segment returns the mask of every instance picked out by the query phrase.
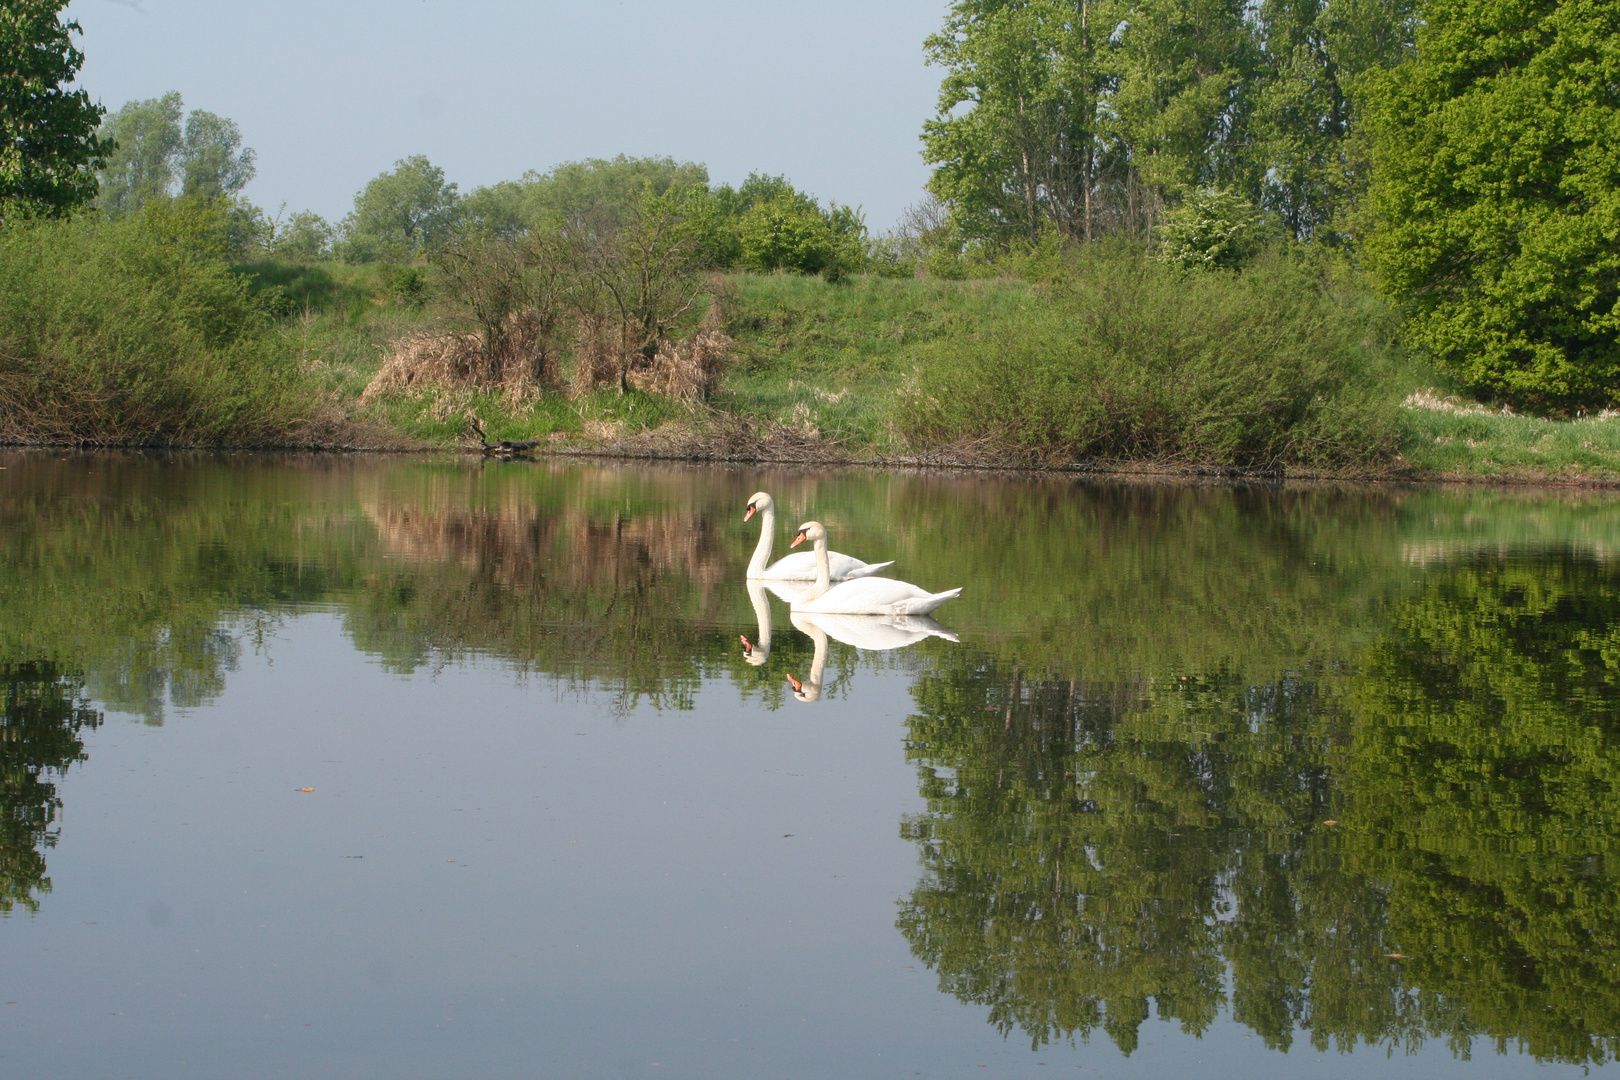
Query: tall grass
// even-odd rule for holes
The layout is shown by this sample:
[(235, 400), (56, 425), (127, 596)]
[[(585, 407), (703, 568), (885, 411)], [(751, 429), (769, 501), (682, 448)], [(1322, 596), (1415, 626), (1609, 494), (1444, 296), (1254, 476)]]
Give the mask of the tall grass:
[(1243, 271), (1183, 271), (1152, 261), (1140, 249), (1098, 244), (1063, 261), (1018, 309), (924, 345), (914, 380), (899, 396), (894, 414), (897, 431), (913, 447), (972, 444), (1005, 456), (1036, 463), (1143, 460), (1267, 469), (1288, 465), (1355, 466), (1391, 459), (1400, 441), (1394, 413), (1398, 393), (1384, 343), (1393, 326), (1387, 312), (1343, 270), (1324, 258), (1284, 248), (1268, 252)]
[(88, 215), (66, 220), (10, 221), (0, 231), (0, 433), (11, 438), (115, 442), (253, 445), (285, 441), (310, 419), (316, 405), (294, 351), (286, 347), (266, 307), (219, 258), (205, 210), (167, 207), (113, 223)]

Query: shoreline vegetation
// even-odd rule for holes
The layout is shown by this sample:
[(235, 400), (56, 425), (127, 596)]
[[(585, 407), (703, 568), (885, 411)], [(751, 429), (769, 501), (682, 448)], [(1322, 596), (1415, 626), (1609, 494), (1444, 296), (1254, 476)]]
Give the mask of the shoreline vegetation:
[[(0, 445), (479, 452), (482, 440), (535, 443), (526, 453), (678, 460), (1183, 476), (1620, 484), (1620, 413), (1550, 420), (1473, 402), (1399, 348), (1395, 314), (1344, 261), (1281, 245), (1256, 256), (1243, 273), (1187, 273), (1130, 244), (1028, 247), (1001, 260), (925, 276), (689, 271), (684, 311), (623, 365), (621, 347), (572, 311), (544, 332), (530, 310), (496, 312), (510, 326), (493, 351), (439, 262), (229, 261), (216, 205), (174, 199), (112, 223), (90, 215), (10, 224), (0, 241)], [(504, 348), (517, 364), (491, 361)]]
[(93, 446), (468, 449), (498, 456), (575, 453), (705, 460), (1258, 476), (1620, 483), (1620, 187), (1612, 139), (1620, 108), (1588, 73), (1620, 66), (1614, 17), (1570, 0), (1538, 0), (1510, 13), (1477, 0), (1358, 5), (1189, 0), (1184, 11), (1123, 2), (1013, 4), (955, 0), (924, 52), (943, 71), (937, 116), (921, 125), (929, 194), (884, 235), (870, 234), (860, 208), (818, 200), (779, 175), (713, 184), (704, 165), (658, 157), (579, 160), (464, 193), (424, 156), (405, 157), (364, 185), (341, 223), (306, 211), (270, 216), (243, 197), (257, 158), (231, 119), (185, 105), (178, 91), (109, 111), (70, 86), (82, 62), (56, 0), (26, 0), (4, 41), (0, 154), (0, 442)]

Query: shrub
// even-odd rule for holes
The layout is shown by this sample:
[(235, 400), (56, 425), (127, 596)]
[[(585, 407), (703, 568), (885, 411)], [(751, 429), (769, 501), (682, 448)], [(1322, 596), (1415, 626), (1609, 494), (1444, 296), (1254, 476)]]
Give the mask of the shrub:
[(1157, 229), (1160, 246), (1158, 258), (1183, 269), (1238, 269), (1259, 253), (1274, 233), (1255, 206), (1238, 193), (1215, 189), (1200, 189), (1190, 193), (1181, 204), (1166, 213), (1164, 222)]
[(68, 220), (16, 221), (0, 230), (0, 432), (12, 437), (61, 438), (95, 442), (121, 441), (248, 444), (280, 439), (312, 412), (312, 400), (290, 351), (282, 348), (263, 300), (250, 296), (244, 280), (220, 260), (220, 208), (211, 202), (186, 200), (154, 207), (115, 223), (87, 215)]
[(1378, 343), (1390, 322), (1382, 307), (1333, 266), (1288, 249), (1271, 249), (1243, 273), (1188, 273), (1151, 260), (1138, 248), (1093, 245), (1011, 316), (960, 331), (926, 346), (915, 382), (897, 404), (896, 429), (912, 444), (977, 443), (1018, 459), (1043, 462), (1143, 459), (1252, 468), (1365, 463), (1392, 455), (1397, 443), (1391, 387)]

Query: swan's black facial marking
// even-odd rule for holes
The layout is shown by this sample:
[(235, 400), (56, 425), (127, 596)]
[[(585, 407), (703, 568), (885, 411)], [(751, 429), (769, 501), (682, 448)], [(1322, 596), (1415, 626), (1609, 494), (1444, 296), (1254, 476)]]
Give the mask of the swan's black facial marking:
[(757, 508), (756, 503), (750, 502), (747, 506), (745, 514), (745, 522), (749, 521), (756, 512)]

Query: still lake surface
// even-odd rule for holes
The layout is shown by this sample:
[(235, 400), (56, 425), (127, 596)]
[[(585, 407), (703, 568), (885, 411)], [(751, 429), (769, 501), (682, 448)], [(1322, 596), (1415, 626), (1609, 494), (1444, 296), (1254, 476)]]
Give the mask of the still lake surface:
[[(109, 1078), (838, 1077), (1562, 1077), (1609, 1065), (1620, 1040), (1620, 499), (1593, 492), (1180, 485), (549, 462), (4, 453), (0, 471), (0, 1076)], [(965, 587), (936, 617), (957, 641), (794, 625), (783, 602), (750, 595), (741, 576), (759, 529), (741, 520), (747, 495), (763, 487), (779, 505), (778, 556), (803, 517), (827, 523), (834, 545), (930, 589)]]

